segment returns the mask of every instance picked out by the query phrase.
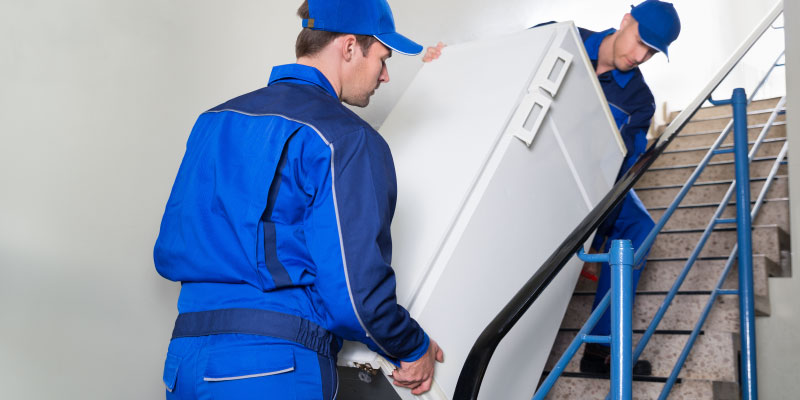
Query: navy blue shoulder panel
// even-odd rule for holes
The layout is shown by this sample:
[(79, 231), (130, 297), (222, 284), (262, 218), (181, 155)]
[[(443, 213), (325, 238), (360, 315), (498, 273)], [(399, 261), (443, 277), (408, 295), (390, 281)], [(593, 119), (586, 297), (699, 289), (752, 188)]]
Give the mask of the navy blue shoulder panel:
[(588, 38), (589, 37), (597, 32), (589, 30), (584, 28), (578, 27), (578, 30), (582, 41), (585, 42)]
[[(615, 101), (609, 98), (609, 102), (615, 103), (618, 106), (623, 108), (626, 113), (631, 114), (640, 109), (649, 109), (654, 107), (654, 98), (651, 91), (644, 78), (642, 73), (638, 67), (632, 71), (634, 75), (624, 89), (620, 90), (612, 96), (606, 97), (613, 97)], [(650, 113), (652, 116), (653, 109)]]
[(207, 111), (209, 112), (232, 111), (255, 116), (262, 115), (279, 115), (315, 127), (328, 143), (336, 141), (341, 135), (357, 131), (362, 128), (369, 132), (375, 132), (371, 126), (322, 89), (312, 85), (283, 82), (276, 82), (271, 85), (232, 99)]

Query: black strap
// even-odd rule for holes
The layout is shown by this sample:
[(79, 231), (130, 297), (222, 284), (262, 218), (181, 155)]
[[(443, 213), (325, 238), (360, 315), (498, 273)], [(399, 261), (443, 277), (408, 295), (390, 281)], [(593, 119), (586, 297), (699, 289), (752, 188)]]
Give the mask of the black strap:
[(172, 335), (172, 339), (184, 337), (194, 337), (221, 334), (248, 334), (273, 337), (294, 342), (315, 351), (324, 356), (333, 358), (338, 351), (338, 343), (335, 337), (325, 329), (314, 323), (298, 316), (267, 310), (237, 308), (185, 313), (178, 314)]

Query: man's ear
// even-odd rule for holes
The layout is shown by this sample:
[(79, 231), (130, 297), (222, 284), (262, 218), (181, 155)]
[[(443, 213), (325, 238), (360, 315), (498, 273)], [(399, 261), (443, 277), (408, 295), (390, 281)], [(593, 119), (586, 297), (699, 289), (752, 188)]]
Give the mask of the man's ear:
[(341, 37), (341, 50), (343, 59), (348, 62), (352, 60), (355, 54), (358, 45), (356, 37), (353, 35), (349, 34)]
[(626, 13), (623, 17), (620, 26), (619, 30), (623, 30), (626, 26), (630, 25), (634, 20), (634, 19), (630, 13)]

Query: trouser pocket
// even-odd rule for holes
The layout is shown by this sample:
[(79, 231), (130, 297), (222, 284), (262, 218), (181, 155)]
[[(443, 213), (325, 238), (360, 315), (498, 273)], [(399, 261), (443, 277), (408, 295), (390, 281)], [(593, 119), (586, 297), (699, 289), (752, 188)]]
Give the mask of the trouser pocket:
[(168, 353), (165, 362), (163, 373), (163, 383), (165, 384), (167, 392), (173, 392), (175, 388), (179, 369), (182, 358), (174, 354)]
[(298, 388), (295, 371), (295, 360), (293, 346), (273, 344), (270, 345), (238, 346), (232, 349), (228, 348), (216, 349), (209, 352), (206, 366), (203, 376), (206, 388), (213, 399), (295, 399)]

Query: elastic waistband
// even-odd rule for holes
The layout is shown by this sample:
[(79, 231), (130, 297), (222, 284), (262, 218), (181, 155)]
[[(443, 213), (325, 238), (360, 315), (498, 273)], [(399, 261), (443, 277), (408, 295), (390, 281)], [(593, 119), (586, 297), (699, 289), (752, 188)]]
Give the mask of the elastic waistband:
[(184, 313), (178, 315), (172, 335), (172, 339), (184, 337), (194, 337), (221, 334), (247, 334), (265, 336), (291, 341), (299, 344), (329, 358), (334, 358), (338, 350), (338, 343), (334, 335), (318, 325), (301, 317), (268, 310), (236, 308)]

